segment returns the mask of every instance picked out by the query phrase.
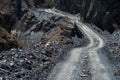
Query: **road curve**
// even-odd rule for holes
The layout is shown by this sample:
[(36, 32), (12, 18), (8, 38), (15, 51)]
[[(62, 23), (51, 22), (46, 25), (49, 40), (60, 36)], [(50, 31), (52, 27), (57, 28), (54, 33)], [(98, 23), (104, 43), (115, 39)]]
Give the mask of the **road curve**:
[(100, 48), (104, 47), (105, 44), (104, 39), (103, 40), (100, 36), (87, 26), (85, 24), (81, 23), (83, 27), (81, 27), (81, 28), (87, 36), (89, 38), (90, 42), (90, 43), (86, 48), (86, 50), (88, 50), (89, 59), (90, 61), (90, 65), (91, 71), (90, 71), (92, 75), (91, 78), (91, 80), (116, 80), (113, 75), (114, 75), (112, 67), (110, 64), (109, 60), (107, 60), (107, 58), (103, 55), (102, 54), (102, 49)]
[[(69, 53), (71, 54), (63, 61), (59, 61), (61, 62), (57, 63), (50, 75), (48, 76), (47, 80), (116, 80), (113, 75), (113, 70), (111, 64), (107, 59), (102, 53), (103, 50), (100, 48), (104, 47), (105, 43), (104, 39), (92, 30), (92, 29), (81, 22), (80, 22), (79, 18), (76, 17), (72, 15), (71, 16), (69, 15), (70, 16), (61, 13), (55, 12), (56, 11), (49, 9), (44, 10), (49, 13), (51, 13), (61, 16), (65, 16), (71, 19), (71, 21), (77, 25), (80, 30), (84, 33), (89, 40), (89, 44), (85, 47), (80, 48), (76, 48), (72, 50)], [(90, 73), (91, 77), (85, 79), (81, 78), (81, 76), (79, 75), (83, 68), (84, 67), (83, 64), (85, 62), (83, 56), (87, 58), (88, 56), (87, 63), (84, 65), (87, 65), (88, 68), (90, 68)], [(85, 75), (82, 77), (86, 77)], [(78, 67), (79, 64), (79, 69)]]

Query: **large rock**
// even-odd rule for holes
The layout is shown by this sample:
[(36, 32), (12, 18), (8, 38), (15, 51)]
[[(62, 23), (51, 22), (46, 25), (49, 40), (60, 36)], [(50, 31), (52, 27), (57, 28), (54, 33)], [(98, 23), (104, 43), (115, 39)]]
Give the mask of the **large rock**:
[(7, 50), (11, 48), (17, 48), (19, 45), (17, 40), (14, 36), (9, 34), (6, 30), (0, 27), (0, 52), (3, 50)]

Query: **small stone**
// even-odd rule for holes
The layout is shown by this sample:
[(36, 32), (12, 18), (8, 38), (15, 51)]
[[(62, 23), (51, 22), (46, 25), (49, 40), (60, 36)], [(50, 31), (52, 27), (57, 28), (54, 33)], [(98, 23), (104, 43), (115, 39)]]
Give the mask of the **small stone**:
[(30, 54), (29, 58), (33, 58), (32, 54), (31, 56)]
[(43, 67), (43, 64), (40, 64), (41, 67)]
[(3, 80), (3, 77), (0, 76), (0, 80)]
[(6, 63), (7, 60), (2, 61), (5, 63)]
[(26, 62), (24, 65), (25, 69), (32, 70), (33, 66), (34, 65), (30, 62)]
[(41, 52), (42, 54), (46, 53), (46, 51), (42, 50)]
[(11, 49), (11, 51), (14, 51), (14, 49)]
[(20, 78), (20, 80), (25, 80), (22, 78)]
[(4, 64), (0, 64), (0, 68), (8, 70), (9, 68), (10, 70), (10, 67)]
[(18, 54), (13, 55), (15, 56), (16, 59), (18, 56)]
[(0, 71), (0, 75), (4, 75), (6, 74), (2, 71)]
[(81, 77), (87, 77), (89, 75), (82, 74)]
[(89, 56), (84, 56), (84, 59), (87, 59), (88, 57)]
[(21, 52), (24, 50), (20, 49), (17, 51)]
[(0, 55), (0, 60), (4, 59), (3, 58), (3, 55)]
[(21, 63), (25, 61), (23, 60), (19, 60)]
[(14, 64), (14, 62), (10, 62), (10, 64), (8, 65), (13, 66)]
[(43, 65), (47, 65), (51, 62), (48, 61), (43, 63), (45, 64)]

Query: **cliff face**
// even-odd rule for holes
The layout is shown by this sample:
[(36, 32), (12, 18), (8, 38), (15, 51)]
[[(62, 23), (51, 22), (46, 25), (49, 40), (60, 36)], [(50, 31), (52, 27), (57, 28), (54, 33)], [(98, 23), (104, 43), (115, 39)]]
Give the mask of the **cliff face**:
[(92, 23), (90, 22), (92, 22), (98, 26), (100, 28), (104, 30), (105, 29), (106, 29), (110, 32), (112, 32), (116, 29), (120, 28), (119, 25), (120, 27), (120, 1), (118, 0), (59, 0), (57, 7), (58, 8), (64, 11), (66, 11), (72, 13), (81, 13), (81, 16), (84, 21)]
[(23, 14), (29, 9), (33, 8), (46, 7), (54, 7), (54, 6), (59, 9), (63, 11), (69, 12), (72, 13), (80, 13), (83, 20), (84, 21), (91, 23), (91, 22), (98, 26), (100, 28), (104, 30), (106, 29), (107, 30), (110, 32), (112, 32), (116, 29), (120, 28), (119, 25), (120, 27), (120, 1), (118, 0), (6, 0), (8, 1), (4, 0), (0, 0), (0, 11), (2, 11), (16, 17), (18, 19), (20, 19)]

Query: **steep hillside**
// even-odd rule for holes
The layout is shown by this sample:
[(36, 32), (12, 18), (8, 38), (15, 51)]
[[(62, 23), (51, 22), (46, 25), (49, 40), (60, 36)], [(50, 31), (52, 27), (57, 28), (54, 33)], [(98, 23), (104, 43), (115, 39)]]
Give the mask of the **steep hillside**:
[[(106, 51), (111, 52), (107, 54), (111, 61), (114, 61), (118, 67), (120, 56), (116, 54), (120, 54), (120, 32), (114, 31), (120, 28), (120, 0), (0, 0), (0, 80), (46, 80), (48, 75), (56, 64), (63, 59), (66, 67), (62, 67), (63, 71), (67, 71), (67, 76), (79, 73), (78, 75), (83, 78), (87, 77), (90, 79), (93, 73), (96, 73), (92, 70), (97, 70), (97, 78), (103, 80), (101, 76), (105, 73), (109, 74), (109, 70), (106, 71), (109, 66), (112, 71), (110, 64), (102, 54), (107, 53), (103, 51), (99, 55), (99, 50), (105, 45), (104, 41), (100, 35), (97, 35), (100, 33), (103, 34), (105, 38), (109, 40), (106, 46)], [(86, 24), (81, 22), (81, 21), (89, 23), (93, 23), (99, 27), (99, 28), (91, 24)], [(69, 64), (74, 68), (68, 68)], [(64, 57), (68, 59), (68, 61), (65, 61)], [(72, 14), (80, 13), (77, 15), (72, 15)], [(71, 70), (76, 72), (72, 72), (68, 73)], [(45, 8), (53, 8), (51, 9), (43, 9)], [(109, 32), (113, 32), (113, 34), (109, 34)], [(110, 80), (108, 76), (106, 80)], [(108, 34), (106, 30), (109, 30)], [(83, 48), (77, 48), (81, 46)], [(73, 57), (67, 58), (67, 57), (71, 56)], [(114, 75), (120, 75), (119, 73)], [(59, 80), (65, 80), (60, 78)], [(114, 54), (109, 54), (113, 52)], [(107, 66), (108, 67), (104, 67), (104, 65)], [(93, 68), (92, 66), (97, 66)], [(79, 71), (78, 67), (81, 69)], [(85, 75), (90, 75), (90, 77)], [(92, 26), (94, 30), (92, 30)], [(99, 32), (95, 32), (95, 30)], [(104, 32), (101, 30), (105, 30)], [(61, 63), (59, 67), (62, 65)], [(70, 52), (68, 51), (73, 50)], [(56, 69), (60, 70), (59, 68)], [(111, 79), (114, 80), (116, 79)]]
[(64, 11), (66, 11), (72, 13), (80, 13), (83, 20), (87, 22), (91, 22), (90, 23), (92, 22), (102, 29), (104, 29), (102, 30), (106, 29), (111, 32), (112, 32), (116, 29), (120, 28), (120, 1), (118, 0), (59, 0), (57, 7), (58, 8)]
[(120, 27), (120, 1), (118, 0), (9, 0), (5, 1), (0, 1), (0, 10), (8, 13), (15, 14), (12, 16), (17, 16), (18, 19), (20, 19), (20, 18), (23, 14), (24, 13), (29, 9), (38, 8), (40, 7), (45, 8), (50, 8), (55, 7), (63, 11), (69, 12), (74, 14), (78, 13), (82, 14), (81, 15), (82, 20), (87, 22), (91, 23), (91, 22), (98, 26), (100, 28), (104, 30), (106, 29), (110, 32), (112, 32), (116, 29), (120, 28), (119, 25)]

